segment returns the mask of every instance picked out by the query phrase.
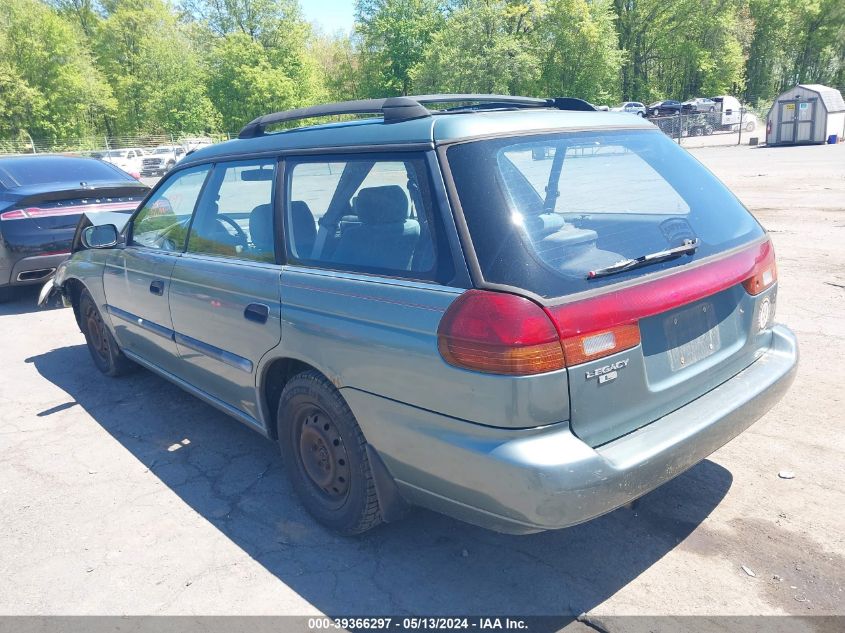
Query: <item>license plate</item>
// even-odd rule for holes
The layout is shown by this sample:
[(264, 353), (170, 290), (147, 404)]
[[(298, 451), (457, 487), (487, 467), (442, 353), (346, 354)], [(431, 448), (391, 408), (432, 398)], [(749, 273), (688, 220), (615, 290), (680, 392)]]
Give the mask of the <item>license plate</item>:
[(719, 330), (713, 304), (705, 302), (675, 312), (664, 320), (664, 329), (669, 347), (668, 351), (671, 370), (676, 371), (690, 366), (710, 356), (719, 350), (721, 346)]

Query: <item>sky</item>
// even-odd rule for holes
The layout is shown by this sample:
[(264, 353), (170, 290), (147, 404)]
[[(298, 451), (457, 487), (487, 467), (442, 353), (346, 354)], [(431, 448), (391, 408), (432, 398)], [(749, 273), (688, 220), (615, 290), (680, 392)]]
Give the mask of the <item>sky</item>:
[(325, 31), (329, 33), (339, 30), (350, 31), (354, 21), (354, 0), (299, 0), (306, 18), (320, 26)]

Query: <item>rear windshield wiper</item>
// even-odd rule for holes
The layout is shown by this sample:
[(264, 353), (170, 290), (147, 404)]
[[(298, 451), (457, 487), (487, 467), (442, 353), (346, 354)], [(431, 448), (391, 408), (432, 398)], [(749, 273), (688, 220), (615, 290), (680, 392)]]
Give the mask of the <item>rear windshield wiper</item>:
[(593, 279), (618, 273), (674, 258), (686, 254), (693, 254), (700, 244), (699, 238), (694, 239), (685, 239), (682, 245), (653, 253), (648, 254), (635, 258), (620, 261), (607, 267), (589, 271), (587, 274), (587, 279)]

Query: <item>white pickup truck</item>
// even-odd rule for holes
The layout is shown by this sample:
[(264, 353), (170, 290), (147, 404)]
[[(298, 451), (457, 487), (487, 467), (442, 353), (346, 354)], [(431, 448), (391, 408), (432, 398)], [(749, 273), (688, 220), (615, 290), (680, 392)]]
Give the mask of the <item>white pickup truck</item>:
[(125, 148), (123, 149), (108, 150), (97, 156), (97, 157), (118, 167), (127, 173), (137, 178), (139, 177), (142, 169), (142, 160), (145, 155), (145, 150), (138, 148)]
[(180, 160), (184, 157), (186, 151), (184, 147), (179, 145), (165, 145), (149, 150), (142, 160), (140, 172), (142, 176), (160, 176), (166, 173)]

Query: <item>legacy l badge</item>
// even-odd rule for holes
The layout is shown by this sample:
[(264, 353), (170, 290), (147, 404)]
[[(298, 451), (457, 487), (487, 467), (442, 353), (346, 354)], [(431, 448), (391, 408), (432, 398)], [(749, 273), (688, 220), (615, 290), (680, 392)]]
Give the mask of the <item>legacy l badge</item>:
[(616, 379), (618, 375), (618, 371), (626, 367), (630, 360), (626, 358), (605, 366), (599, 367), (586, 372), (586, 379), (598, 378), (598, 383), (602, 384)]

